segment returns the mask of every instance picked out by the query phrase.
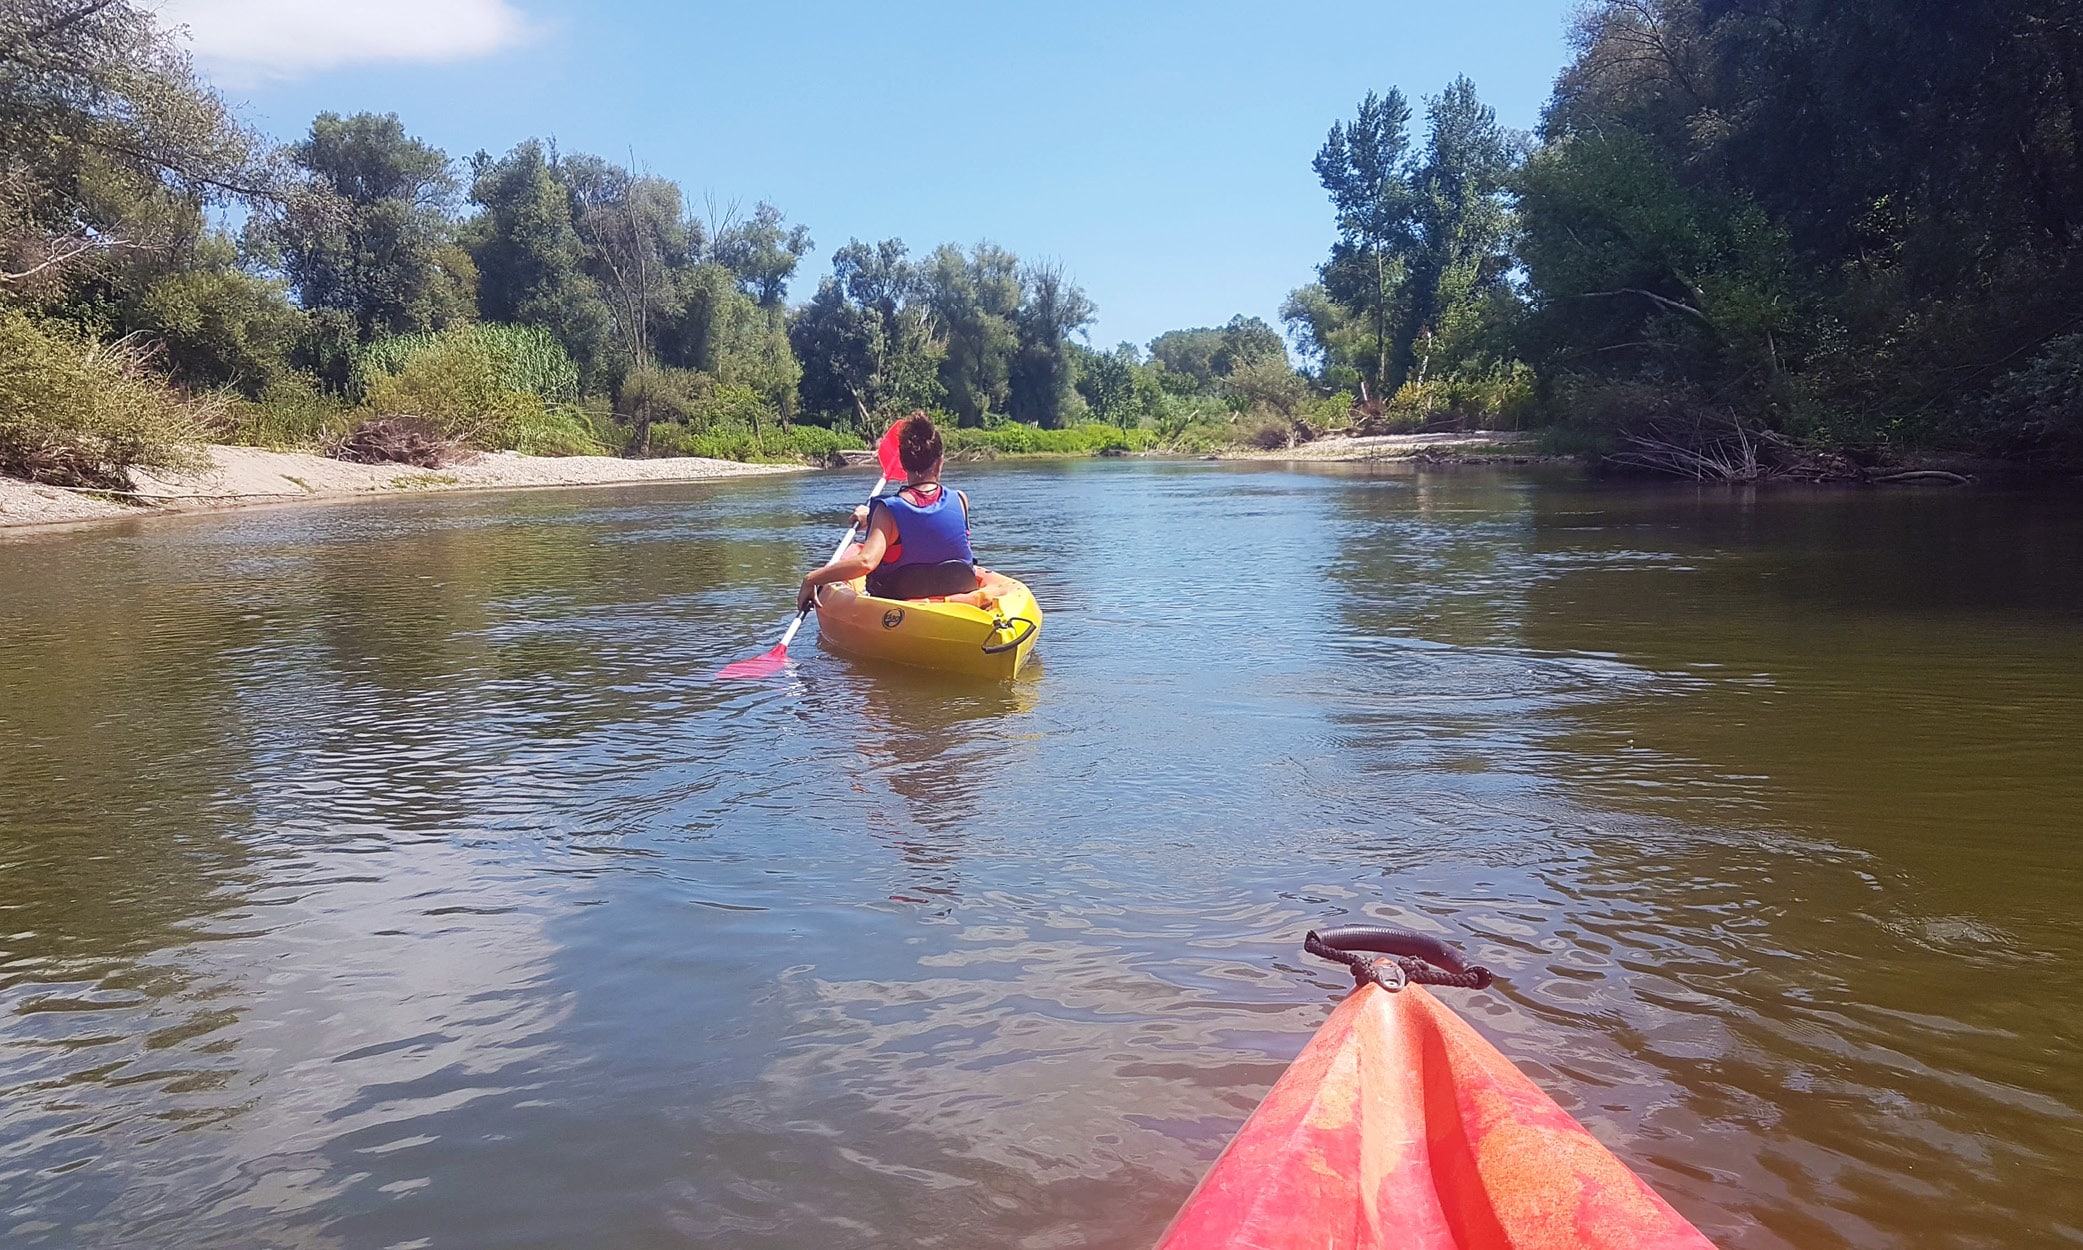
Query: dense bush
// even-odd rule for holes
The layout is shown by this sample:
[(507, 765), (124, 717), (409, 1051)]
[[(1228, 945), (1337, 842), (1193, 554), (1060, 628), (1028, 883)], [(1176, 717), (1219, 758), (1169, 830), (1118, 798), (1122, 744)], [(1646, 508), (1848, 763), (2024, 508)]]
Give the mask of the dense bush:
[(625, 420), (638, 424), (645, 422), (696, 425), (700, 409), (714, 389), (714, 379), (698, 371), (658, 367), (642, 367), (631, 370), (622, 381), (616, 396), (616, 408)]
[(314, 378), (292, 372), (270, 380), (257, 398), (230, 397), (209, 433), (216, 441), (281, 450), (309, 449), (345, 434), (355, 424), (353, 410), (343, 401), (321, 389)]
[(1533, 371), (1520, 363), (1498, 364), (1480, 372), (1470, 370), (1421, 382), (1406, 382), (1392, 397), (1385, 407), (1386, 424), (1391, 431), (1449, 427), (1459, 429), (1519, 429), (1531, 418), (1535, 400)]
[(1158, 437), (1149, 431), (1088, 422), (1060, 429), (1046, 430), (1015, 422), (988, 428), (943, 428), (943, 437), (950, 458), (987, 458), (999, 455), (1081, 455), (1142, 450), (1155, 445)]
[(128, 490), (130, 468), (177, 469), (200, 464), (198, 446), (205, 437), (197, 410), (151, 368), (145, 350), (127, 342), (100, 344), (69, 329), (40, 324), (17, 310), (0, 308), (0, 472), (56, 485)]
[(200, 245), (188, 265), (153, 279), (125, 312), (123, 324), (143, 332), (158, 343), (166, 369), (182, 385), (200, 388), (224, 385), (247, 397), (257, 396), (283, 369), (292, 345), (303, 329), (301, 316), (287, 301), (279, 284), (239, 269), (230, 241), (213, 236)]
[(1987, 397), (1970, 411), (1971, 424), (1978, 427), (1985, 445), (2022, 460), (2052, 460), (2069, 464), (2083, 459), (2083, 335), (2069, 335), (2053, 340), (2023, 368), (2002, 378)]
[(1291, 447), (1295, 441), (1295, 428), (1292, 422), (1284, 418), (1269, 415), (1244, 419), (1239, 425), (1241, 440), (1245, 445), (1267, 451)]
[(622, 384), (617, 405), (628, 431), (624, 444), (631, 455), (688, 456), (753, 460), (826, 459), (838, 449), (861, 446), (861, 440), (852, 434), (814, 426), (783, 427), (772, 404), (750, 384), (722, 382), (701, 370), (646, 368), (632, 371)]
[(540, 398), (503, 386), (497, 364), (480, 343), (465, 335), (439, 335), (414, 343), (411, 350), (401, 352), (394, 365), (374, 351), (362, 359), (364, 403), (378, 415), (407, 415), (423, 418), (451, 437), (476, 438), (513, 423), (525, 409), (543, 407)]
[(1290, 367), (1285, 355), (1251, 360), (1236, 366), (1222, 380), (1222, 389), (1241, 411), (1270, 414), (1291, 419), (1299, 415), (1309, 402), (1308, 382)]
[[(536, 455), (604, 454), (610, 450), (586, 415), (570, 403), (549, 401), (536, 392), (517, 389), (510, 383), (527, 376), (503, 350), (517, 340), (482, 333), (486, 326), (411, 339), (408, 350), (384, 347), (399, 340), (383, 340), (361, 361), (367, 407), (378, 416), (415, 416), (427, 422), (447, 438), (479, 447), (505, 448)], [(532, 377), (554, 379), (555, 371), (536, 360)]]
[(701, 431), (675, 424), (658, 425), (652, 428), (651, 454), (655, 456), (687, 456), (755, 462), (826, 462), (841, 450), (862, 448), (862, 441), (847, 433), (816, 426), (766, 426), (756, 430), (748, 424), (719, 423)]
[(557, 456), (612, 454), (619, 444), (612, 433), (575, 404), (518, 406), (510, 423), (498, 429), (496, 442), (480, 440), (480, 445), (510, 449), (526, 455)]
[(859, 449), (864, 445), (862, 440), (847, 433), (815, 426), (798, 425), (779, 432), (783, 438), (782, 447), (789, 454), (819, 461), (828, 461), (842, 450)]
[(482, 358), (499, 389), (534, 396), (550, 404), (575, 402), (579, 397), (579, 369), (562, 346), (547, 331), (535, 326), (484, 323), (471, 325), (436, 334), (404, 335), (381, 338), (361, 350), (356, 359), (356, 384), (365, 395), (377, 378), (402, 374), (417, 358), (428, 354)]

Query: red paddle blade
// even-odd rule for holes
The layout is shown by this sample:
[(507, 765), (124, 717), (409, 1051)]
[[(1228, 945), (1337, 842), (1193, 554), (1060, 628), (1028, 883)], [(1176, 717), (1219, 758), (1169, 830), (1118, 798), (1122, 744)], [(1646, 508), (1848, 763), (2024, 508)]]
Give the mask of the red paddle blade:
[(752, 680), (768, 678), (780, 672), (786, 666), (787, 650), (785, 644), (779, 644), (760, 655), (732, 662), (718, 671), (716, 676), (721, 679), (745, 679)]
[(877, 445), (877, 456), (883, 475), (891, 481), (906, 481), (907, 475), (901, 461), (898, 445), (899, 430), (904, 423), (900, 420), (890, 426)]

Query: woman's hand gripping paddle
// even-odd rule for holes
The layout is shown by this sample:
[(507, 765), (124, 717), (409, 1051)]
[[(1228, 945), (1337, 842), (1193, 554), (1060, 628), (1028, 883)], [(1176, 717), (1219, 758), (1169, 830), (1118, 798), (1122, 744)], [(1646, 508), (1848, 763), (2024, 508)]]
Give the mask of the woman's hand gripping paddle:
[[(716, 677), (726, 679), (765, 679), (778, 673), (785, 667), (788, 648), (810, 609), (805, 608), (798, 611), (775, 646), (758, 655), (730, 663), (719, 670)], [(903, 479), (905, 472), (898, 454), (897, 437), (902, 421), (891, 425), (877, 445), (877, 456), (882, 472), (870, 496), (871, 501), (889, 481)], [(831, 564), (841, 557), (855, 536), (855, 523), (851, 522), (826, 564)]]

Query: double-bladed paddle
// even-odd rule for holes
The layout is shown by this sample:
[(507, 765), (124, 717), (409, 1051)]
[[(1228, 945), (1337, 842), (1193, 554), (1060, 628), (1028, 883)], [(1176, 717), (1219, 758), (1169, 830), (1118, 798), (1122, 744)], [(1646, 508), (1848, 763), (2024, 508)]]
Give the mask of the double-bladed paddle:
[[(795, 614), (776, 645), (759, 655), (732, 662), (718, 671), (716, 677), (726, 679), (763, 679), (778, 674), (786, 664), (787, 649), (811, 609), (803, 608)], [(871, 501), (890, 480), (903, 478), (905, 473), (898, 454), (897, 437), (902, 421), (891, 425), (877, 445), (877, 457), (882, 473), (870, 495)], [(855, 537), (856, 523), (850, 520), (849, 526), (826, 563), (831, 564), (840, 558)]]

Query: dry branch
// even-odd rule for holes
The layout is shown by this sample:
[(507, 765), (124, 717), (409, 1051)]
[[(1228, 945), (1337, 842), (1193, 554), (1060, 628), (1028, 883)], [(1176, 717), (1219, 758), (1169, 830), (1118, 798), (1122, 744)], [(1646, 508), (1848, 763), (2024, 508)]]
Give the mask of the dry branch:
[(455, 441), (445, 436), (432, 424), (418, 417), (406, 416), (385, 416), (366, 420), (345, 436), (331, 442), (324, 450), (331, 458), (362, 464), (396, 463), (431, 469), (440, 467), (458, 455), (461, 450)]

